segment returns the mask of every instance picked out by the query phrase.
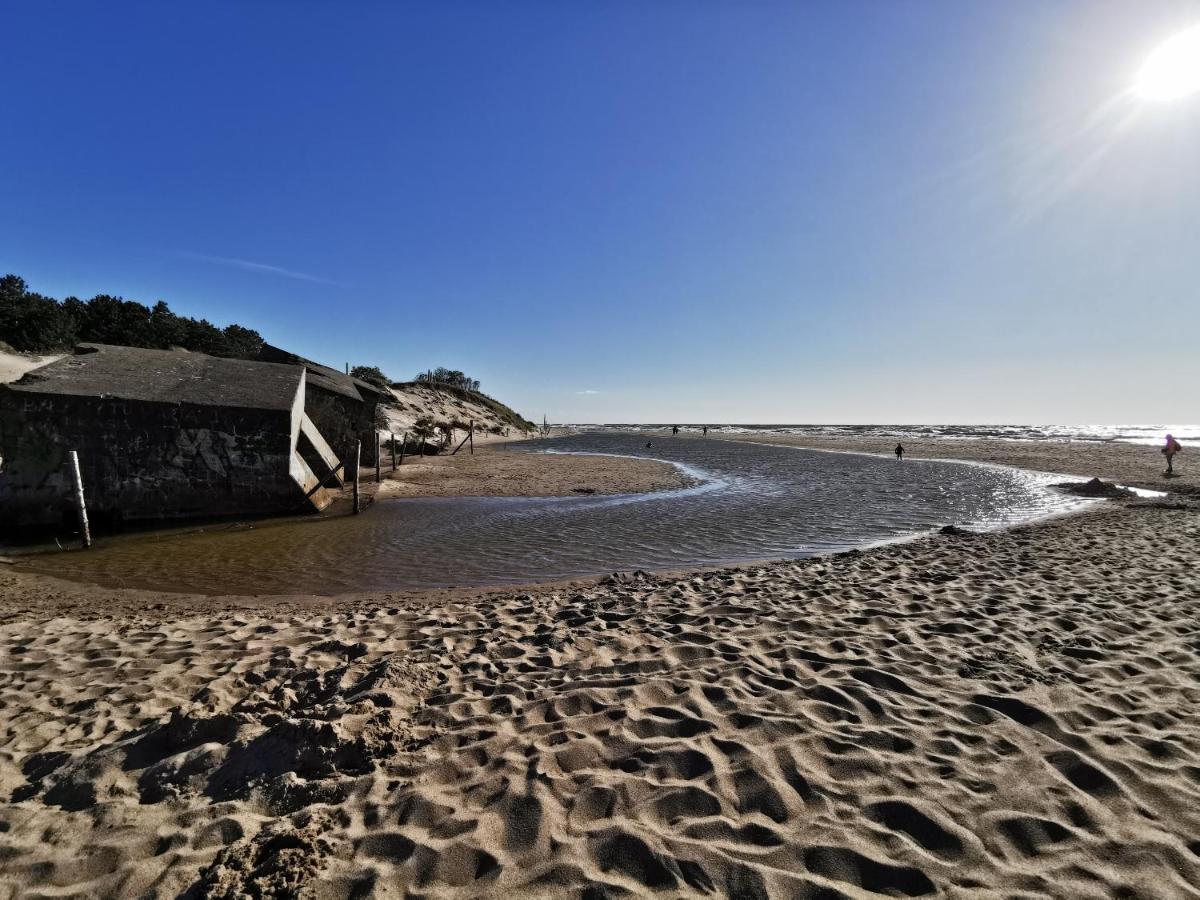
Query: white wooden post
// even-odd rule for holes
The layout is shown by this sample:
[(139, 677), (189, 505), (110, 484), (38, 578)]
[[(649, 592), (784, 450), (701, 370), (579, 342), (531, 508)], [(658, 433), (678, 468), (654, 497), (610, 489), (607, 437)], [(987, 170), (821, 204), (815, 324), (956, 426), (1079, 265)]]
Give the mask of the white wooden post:
[(84, 495), (78, 455), (77, 451), (71, 450), (69, 454), (73, 480), (75, 500), (84, 549), (90, 548), (91, 544), (90, 531)]

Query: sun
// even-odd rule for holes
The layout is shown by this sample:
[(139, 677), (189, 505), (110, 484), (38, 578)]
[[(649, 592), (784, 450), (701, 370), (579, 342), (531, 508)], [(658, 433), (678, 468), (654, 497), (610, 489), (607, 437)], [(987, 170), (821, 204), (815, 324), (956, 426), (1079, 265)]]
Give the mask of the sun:
[(1200, 91), (1200, 24), (1173, 36), (1152, 52), (1139, 71), (1134, 84), (1133, 92), (1144, 100), (1165, 101), (1178, 99)]

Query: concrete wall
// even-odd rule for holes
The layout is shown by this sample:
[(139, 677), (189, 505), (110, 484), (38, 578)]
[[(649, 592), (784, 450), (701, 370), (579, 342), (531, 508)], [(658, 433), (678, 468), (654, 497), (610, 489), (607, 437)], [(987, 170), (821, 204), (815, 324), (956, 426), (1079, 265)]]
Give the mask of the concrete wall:
[(353, 476), (355, 446), (357, 441), (363, 440), (362, 456), (364, 465), (374, 465), (374, 430), (373, 426), (374, 404), (360, 402), (336, 393), (308, 384), (306, 391), (305, 409), (309, 417), (340, 459), (346, 463), (347, 478)]
[(296, 409), (278, 411), (32, 394), (0, 389), (0, 528), (34, 524), (49, 525), (75, 521), (67, 451), (78, 449), (90, 515), (101, 525), (107, 522), (280, 512), (302, 507), (302, 496), (290, 475)]

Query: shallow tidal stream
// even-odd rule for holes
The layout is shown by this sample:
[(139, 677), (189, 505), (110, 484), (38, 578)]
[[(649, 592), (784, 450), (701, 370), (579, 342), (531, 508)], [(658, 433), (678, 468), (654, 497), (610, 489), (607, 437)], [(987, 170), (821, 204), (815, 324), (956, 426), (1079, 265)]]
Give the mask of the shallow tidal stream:
[(99, 584), (212, 594), (341, 593), (409, 588), (530, 583), (634, 569), (676, 569), (816, 554), (900, 538), (948, 524), (979, 528), (998, 527), (1070, 509), (1082, 502), (1050, 489), (1060, 477), (999, 467), (826, 452), (717, 440), (654, 438), (633, 434), (587, 434), (520, 445), (508, 452), (588, 452), (650, 457), (680, 465), (695, 481), (690, 487), (647, 494), (545, 498), (400, 498), (377, 501), (362, 514), (208, 529), (181, 534), (127, 536), (100, 540), (91, 551), (25, 556), (20, 568)]

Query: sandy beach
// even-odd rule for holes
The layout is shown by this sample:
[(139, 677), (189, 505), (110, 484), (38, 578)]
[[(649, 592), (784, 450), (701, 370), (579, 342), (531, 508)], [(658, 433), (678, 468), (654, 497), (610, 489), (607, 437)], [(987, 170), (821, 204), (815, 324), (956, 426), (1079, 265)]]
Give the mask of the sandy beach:
[(1200, 0), (903, 2), (315, 3), (102, 4), (70, 1), (4, 7), (6, 84), (0, 268), (0, 900), (691, 900), (872, 900), (1200, 900), (1200, 420), (1196, 415), (1200, 322)]
[[(945, 534), (867, 551), (690, 574), (623, 573), (592, 581), (520, 589), (382, 593), (341, 597), (206, 597), (105, 590), (0, 570), (0, 896), (382, 897), (585, 896), (1178, 898), (1200, 896), (1200, 595), (1200, 517), (1186, 473), (1164, 501), (1108, 502), (1081, 513), (987, 534)], [(1074, 469), (1058, 446), (973, 447), (993, 461), (1161, 487), (1152, 457), (1144, 481), (1129, 468), (1154, 448), (1097, 447)], [(909, 452), (982, 458), (943, 443)]]

